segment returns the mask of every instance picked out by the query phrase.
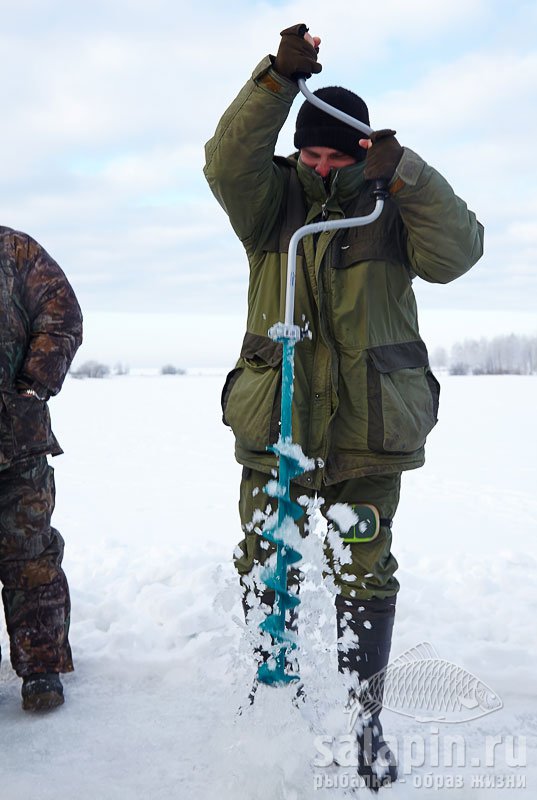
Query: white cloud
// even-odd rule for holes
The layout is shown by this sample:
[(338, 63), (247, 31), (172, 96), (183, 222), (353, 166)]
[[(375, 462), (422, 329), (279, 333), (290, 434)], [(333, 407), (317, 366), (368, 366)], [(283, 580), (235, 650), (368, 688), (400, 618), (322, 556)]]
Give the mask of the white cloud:
[(476, 52), (437, 66), (422, 79), (406, 89), (386, 92), (376, 104), (381, 119), (396, 118), (399, 124), (409, 131), (420, 133), (424, 138), (441, 135), (447, 139), (465, 139), (492, 134), (506, 151), (517, 151), (520, 134), (528, 142), (530, 133), (524, 126), (534, 123), (537, 117), (537, 108), (534, 101), (537, 97), (537, 52), (527, 53), (514, 51)]
[[(312, 86), (340, 83), (361, 92), (368, 101), (374, 120), (397, 127), (402, 140), (440, 169), (487, 224), (487, 251), (483, 263), (457, 288), (424, 287), (423, 302), (533, 306), (534, 220), (537, 202), (528, 172), (533, 169), (537, 74), (537, 51), (526, 33), (536, 14), (528, 4), (506, 10), (497, 0), (386, 1), (369, 4), (312, 1), (275, 4), (250, 2), (196, 4), (166, 0), (98, 0), (90, 4), (22, 0), (5, 10), (0, 38), (0, 62), (4, 76), (2, 142), (4, 192), (0, 196), (0, 222), (28, 231), (42, 242), (65, 268), (88, 309), (189, 310), (195, 305), (214, 310), (224, 302), (229, 310), (244, 310), (247, 275), (244, 254), (202, 177), (203, 147), (223, 111), (264, 53), (277, 50), (279, 29), (304, 19), (322, 38), (323, 73), (311, 81)], [(280, 138), (280, 152), (290, 152), (297, 103)]]

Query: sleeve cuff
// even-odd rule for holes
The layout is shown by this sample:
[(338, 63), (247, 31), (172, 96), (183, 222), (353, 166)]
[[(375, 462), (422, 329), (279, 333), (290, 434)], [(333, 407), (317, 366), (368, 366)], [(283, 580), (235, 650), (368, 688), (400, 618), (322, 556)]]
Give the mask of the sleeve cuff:
[(16, 386), (18, 390), (31, 389), (36, 392), (39, 397), (44, 397), (47, 401), (50, 397), (51, 393), (49, 389), (41, 384), (24, 375), (20, 375), (16, 381)]
[(392, 183), (395, 187), (398, 178), (406, 185), (414, 186), (418, 181), (422, 171), (425, 165), (425, 161), (417, 154), (409, 148), (404, 147), (402, 156), (396, 168)]
[(267, 54), (255, 68), (252, 74), (252, 78), (256, 84), (261, 88), (291, 104), (294, 99), (299, 92), (297, 84), (293, 81), (287, 79), (274, 70), (273, 65), (274, 57)]

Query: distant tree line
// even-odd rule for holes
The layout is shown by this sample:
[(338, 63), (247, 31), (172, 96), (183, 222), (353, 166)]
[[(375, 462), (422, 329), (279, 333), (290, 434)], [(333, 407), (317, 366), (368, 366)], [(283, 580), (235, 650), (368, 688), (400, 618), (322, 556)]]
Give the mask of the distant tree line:
[(166, 364), (161, 369), (161, 375), (185, 375), (185, 370), (170, 364)]
[[(111, 375), (116, 375), (120, 376), (129, 374), (130, 369), (128, 365), (121, 363), (117, 363), (113, 369), (107, 365), (95, 360), (89, 360), (80, 365), (76, 370), (71, 370), (70, 374), (77, 379), (96, 378), (102, 379)], [(167, 363), (161, 370), (161, 375), (184, 375), (186, 370)]]
[(431, 364), (436, 367), (445, 367), (449, 369), (450, 374), (457, 375), (473, 374), (477, 375), (518, 374), (522, 375), (537, 374), (537, 335), (529, 336), (510, 334), (491, 338), (470, 339), (454, 344), (449, 355), (444, 348), (437, 348), (431, 355)]
[(110, 367), (95, 360), (89, 360), (80, 365), (77, 369), (71, 371), (71, 375), (76, 378), (82, 379), (87, 378), (99, 378), (101, 379), (111, 374), (118, 375), (128, 375), (130, 369), (128, 365), (121, 363), (117, 363), (112, 371)]

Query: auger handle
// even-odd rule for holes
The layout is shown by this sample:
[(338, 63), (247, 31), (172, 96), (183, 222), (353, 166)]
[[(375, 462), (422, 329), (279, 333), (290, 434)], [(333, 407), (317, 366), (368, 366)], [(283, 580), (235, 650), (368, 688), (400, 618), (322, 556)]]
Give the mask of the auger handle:
[(380, 216), (384, 206), (385, 190), (378, 189), (379, 195), (374, 193), (376, 201), (374, 209), (370, 214), (355, 218), (342, 219), (322, 221), (305, 225), (296, 230), (291, 239), (289, 245), (287, 271), (286, 303), (285, 310), (285, 326), (297, 328), (294, 324), (294, 306), (296, 275), (296, 261), (298, 245), (302, 238), (309, 234), (320, 233), (327, 231), (355, 227), (370, 224)]
[[(285, 326), (290, 330), (295, 330), (295, 338), (300, 338), (300, 328), (294, 325), (294, 307), (296, 272), (296, 258), (299, 241), (306, 235), (330, 230), (360, 226), (369, 224), (378, 218), (383, 210), (384, 202), (388, 194), (385, 180), (375, 180), (372, 194), (377, 202), (371, 214), (356, 218), (317, 222), (303, 226), (294, 233), (290, 241), (288, 255), (285, 318)], [(312, 93), (306, 86), (304, 78), (298, 78), (297, 82), (300, 90), (307, 100), (327, 113), (355, 128), (369, 137), (374, 130), (368, 125), (323, 101)]]
[(330, 105), (315, 95), (308, 89), (304, 78), (298, 78), (297, 83), (301, 92), (311, 104), (316, 106), (327, 113), (363, 133), (368, 137), (373, 133), (373, 129), (363, 122)]

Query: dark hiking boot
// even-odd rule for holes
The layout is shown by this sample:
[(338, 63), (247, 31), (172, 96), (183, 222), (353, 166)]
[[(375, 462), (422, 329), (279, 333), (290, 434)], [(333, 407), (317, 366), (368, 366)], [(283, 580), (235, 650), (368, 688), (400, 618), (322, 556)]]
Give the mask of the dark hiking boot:
[(385, 741), (379, 715), (382, 708), (385, 670), (388, 665), (395, 611), (396, 596), (383, 599), (347, 599), (340, 596), (336, 598), (338, 638), (340, 642), (348, 629), (359, 641), (346, 651), (341, 647), (338, 651), (338, 663), (340, 672), (349, 672), (355, 687), (349, 691), (349, 706), (357, 704), (359, 719), (357, 726), (358, 762), (358, 772), (370, 789), (376, 793), (380, 787), (397, 781), (397, 767), (396, 758)]
[(63, 688), (58, 673), (35, 673), (23, 678), (22, 693), (22, 708), (27, 711), (47, 711), (56, 708), (64, 703), (64, 697)]

